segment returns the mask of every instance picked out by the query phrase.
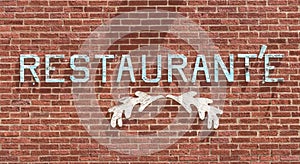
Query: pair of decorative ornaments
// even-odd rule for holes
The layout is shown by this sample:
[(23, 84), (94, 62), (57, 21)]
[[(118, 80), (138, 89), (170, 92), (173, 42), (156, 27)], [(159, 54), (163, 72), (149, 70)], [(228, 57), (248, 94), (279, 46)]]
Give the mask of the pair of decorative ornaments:
[[(207, 120), (208, 118), (207, 128), (211, 130), (212, 126), (216, 129), (218, 128), (219, 124), (219, 119), (218, 115), (220, 115), (224, 113), (221, 109), (208, 105), (213, 103), (213, 100), (206, 98), (199, 98), (195, 97), (197, 94), (197, 92), (191, 91), (178, 96), (169, 95), (165, 96), (174, 100), (184, 107), (183, 108), (189, 113), (193, 112), (192, 111), (192, 105), (196, 107), (198, 111), (199, 117), (202, 120), (204, 120), (206, 112), (207, 112)], [(111, 120), (111, 125), (114, 129), (117, 125), (121, 128), (123, 124), (122, 119), (123, 112), (124, 114), (126, 119), (129, 119), (131, 117), (132, 111), (134, 107), (135, 106), (139, 104), (140, 105), (138, 111), (141, 112), (145, 110), (145, 108), (153, 102), (159, 99), (163, 98), (165, 97), (161, 95), (157, 96), (151, 96), (144, 92), (138, 91), (134, 94), (138, 97), (124, 97), (120, 99), (119, 98), (120, 105), (115, 106), (111, 107), (108, 111), (113, 114)]]

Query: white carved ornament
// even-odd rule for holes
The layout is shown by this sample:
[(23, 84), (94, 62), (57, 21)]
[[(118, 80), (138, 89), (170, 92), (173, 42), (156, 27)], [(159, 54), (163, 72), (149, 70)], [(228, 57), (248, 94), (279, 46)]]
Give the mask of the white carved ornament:
[[(212, 124), (215, 129), (217, 129), (219, 125), (219, 119), (218, 114), (222, 114), (224, 112), (223, 111), (219, 109), (209, 105), (210, 104), (214, 102), (210, 99), (206, 98), (194, 98), (197, 94), (196, 92), (192, 91), (190, 91), (179, 96), (167, 95), (166, 97), (174, 100), (184, 107), (188, 113), (191, 113), (192, 111), (191, 105), (194, 105), (197, 109), (201, 120), (204, 120), (205, 116), (206, 111), (207, 112), (208, 122), (207, 126), (210, 130), (212, 128)], [(114, 129), (118, 123), (118, 127), (122, 127), (122, 115), (124, 112), (126, 120), (127, 118), (128, 120), (131, 116), (132, 111), (135, 105), (140, 104), (138, 111), (141, 112), (150, 104), (155, 101), (159, 99), (164, 98), (165, 97), (161, 95), (159, 96), (151, 96), (146, 93), (139, 91), (138, 91), (134, 94), (138, 97), (125, 97), (120, 99), (119, 102), (123, 104), (119, 105), (113, 107), (108, 110), (109, 112), (113, 113), (113, 115), (111, 119), (111, 125)]]

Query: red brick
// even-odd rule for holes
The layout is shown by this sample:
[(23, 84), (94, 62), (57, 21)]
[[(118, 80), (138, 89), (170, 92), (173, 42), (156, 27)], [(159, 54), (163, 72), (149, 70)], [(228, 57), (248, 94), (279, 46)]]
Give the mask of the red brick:
[[(85, 163), (100, 161), (104, 163), (165, 163), (169, 161), (176, 163), (297, 163), (299, 159), (299, 91), (299, 29), (299, 0), (283, 0), (263, 1), (251, 0), (246, 1), (238, 0), (169, 0), (160, 0), (98, 1), (94, 0), (88, 1), (35, 1), (3, 1), (0, 5), (0, 24), (1, 48), (0, 57), (0, 107), (0, 160), (9, 163), (53, 162), (60, 163), (64, 162)], [(81, 47), (92, 31), (122, 12), (129, 12), (143, 9), (155, 9), (171, 11), (187, 17), (200, 27), (205, 30), (222, 56), (226, 56), (231, 53), (235, 55), (235, 83), (227, 83), (224, 111), (220, 118), (220, 127), (212, 132), (207, 138), (201, 138), (195, 129), (204, 128), (198, 124), (203, 122), (197, 119), (185, 135), (178, 141), (160, 151), (145, 156), (125, 155), (110, 149), (99, 143), (87, 131), (84, 125), (80, 122), (72, 93), (72, 83), (69, 76), (74, 72), (69, 67), (70, 55), (79, 53)], [(165, 48), (174, 49), (181, 53), (187, 53), (190, 47), (176, 36), (164, 32), (144, 31), (130, 34), (112, 45), (110, 51), (120, 54), (138, 48), (142, 45), (165, 43)], [(148, 134), (159, 131), (170, 126), (181, 109), (174, 106), (179, 104), (167, 100), (165, 104), (172, 103), (173, 107), (166, 107), (155, 117), (150, 119), (134, 118), (123, 122), (125, 126), (117, 130), (133, 135), (141, 135), (145, 138), (149, 138)], [(259, 53), (262, 44), (267, 45), (267, 53), (281, 53), (285, 55), (282, 60), (272, 60), (272, 65), (277, 66), (270, 76), (286, 78), (284, 83), (262, 83), (264, 72), (264, 61), (260, 59), (251, 59), (251, 82), (245, 82), (245, 76), (244, 61), (236, 59), (237, 54), (246, 53)], [(19, 57), (21, 53), (28, 54), (38, 54), (41, 59), (41, 64), (37, 70), (41, 83), (34, 83), (30, 71), (26, 69), (26, 83), (19, 83)], [(108, 108), (115, 102), (111, 92), (113, 92), (111, 80), (114, 76), (108, 76), (108, 82), (95, 88), (96, 92), (101, 93), (97, 97), (102, 105), (101, 110), (109, 121), (111, 114), (107, 113)], [(45, 83), (45, 75), (44, 54), (65, 54), (65, 60), (50, 61), (57, 71), (51, 73), (53, 77), (65, 78), (66, 83)], [(134, 92), (139, 90), (149, 92), (151, 86), (158, 86), (139, 81), (130, 85), (130, 90)], [(108, 63), (108, 75), (113, 74), (118, 66), (119, 58)], [(201, 81), (199, 84), (202, 96), (211, 97), (205, 88), (210, 85)], [(166, 92), (180, 87), (163, 82)], [(163, 25), (171, 25), (171, 21), (157, 21)], [(189, 54), (188, 60), (194, 60), (195, 52)], [(163, 14), (150, 14), (156, 18), (160, 18)], [(141, 148), (156, 147), (153, 143)], [(153, 23), (144, 19), (142, 23), (149, 24)], [(155, 70), (150, 70), (146, 73), (156, 74)], [(167, 138), (162, 137), (161, 141), (170, 142)], [(140, 73), (136, 73), (136, 78), (141, 79)], [(132, 148), (125, 141), (124, 147)], [(165, 137), (175, 133), (163, 133)], [(118, 92), (127, 92), (127, 88)], [(165, 69), (163, 75), (167, 74)], [(124, 24), (128, 23), (123, 19)], [(101, 76), (96, 79), (101, 80)]]

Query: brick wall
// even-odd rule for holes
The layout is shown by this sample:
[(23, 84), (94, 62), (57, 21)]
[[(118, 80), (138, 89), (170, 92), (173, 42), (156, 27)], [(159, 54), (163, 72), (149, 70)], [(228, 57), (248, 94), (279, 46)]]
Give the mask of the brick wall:
[[(31, 162), (73, 162), (134, 163), (167, 162), (214, 163), (218, 162), (229, 163), (288, 163), (300, 161), (300, 142), (299, 87), (300, 73), (299, 55), (300, 51), (299, 0), (209, 0), (161, 0), (149, 1), (145, 0), (113, 1), (12, 1), (2, 0), (0, 4), (0, 44), (0, 149), (0, 163)], [(181, 139), (171, 145), (150, 155), (128, 155), (109, 149), (95, 140), (80, 121), (73, 95), (73, 83), (69, 80), (73, 72), (70, 66), (70, 57), (81, 52), (82, 46), (92, 32), (105, 22), (123, 13), (145, 9), (157, 9), (173, 12), (177, 12), (191, 20), (205, 30), (213, 42), (216, 49), (228, 67), (228, 54), (235, 54), (235, 82), (227, 82), (226, 97), (222, 106), (224, 111), (220, 119), (220, 126), (207, 137), (202, 140), (195, 132), (200, 128), (192, 126)], [(107, 52), (119, 55), (125, 54), (143, 44), (160, 44), (179, 53), (187, 54), (189, 62), (194, 62), (196, 53), (188, 51), (190, 47), (178, 39), (174, 39), (170, 34), (146, 31), (141, 33), (128, 35), (114, 44)], [(110, 62), (108, 68), (108, 83), (100, 83), (101, 75), (98, 80), (96, 89), (98, 102), (105, 117), (109, 120), (111, 116), (107, 111), (109, 107), (115, 104), (114, 95), (132, 94), (136, 91), (155, 92), (150, 89), (154, 84), (147, 84), (143, 83), (139, 74), (135, 75), (138, 82), (126, 84), (131, 86), (124, 90), (117, 90), (113, 87), (114, 70), (120, 61), (120, 56)], [(139, 132), (147, 138), (147, 133), (153, 133), (168, 125), (173, 118), (178, 114), (179, 105), (172, 101), (168, 100), (163, 110), (153, 110), (161, 113), (152, 119), (137, 121), (138, 117), (124, 121), (124, 126), (116, 130), (124, 131)], [(262, 45), (268, 45), (266, 53), (284, 54), (284, 58), (272, 61), (272, 65), (276, 66), (275, 70), (271, 72), (272, 77), (283, 77), (286, 81), (275, 83), (263, 83), (264, 69), (264, 61), (260, 59), (250, 59), (250, 66), (251, 82), (245, 82), (244, 60), (237, 58), (237, 54), (258, 54)], [(41, 63), (37, 70), (40, 83), (35, 82), (29, 70), (25, 70), (25, 83), (20, 83), (20, 54), (37, 54), (41, 59)], [(45, 83), (45, 54), (65, 54), (65, 59), (51, 59), (52, 66), (56, 67), (56, 71), (51, 71), (52, 78), (65, 78), (65, 83)], [(163, 70), (163, 82), (158, 84), (162, 86), (165, 92), (179, 93), (177, 84), (165, 82), (167, 73)], [(199, 77), (197, 85), (201, 88), (206, 85), (204, 77)], [(155, 67), (149, 70), (149, 75), (156, 74)], [(34, 60), (27, 60), (26, 64), (32, 64)], [(200, 121), (191, 123), (196, 126)], [(211, 94), (202, 94), (211, 98)], [(100, 65), (98, 71), (102, 71)]]

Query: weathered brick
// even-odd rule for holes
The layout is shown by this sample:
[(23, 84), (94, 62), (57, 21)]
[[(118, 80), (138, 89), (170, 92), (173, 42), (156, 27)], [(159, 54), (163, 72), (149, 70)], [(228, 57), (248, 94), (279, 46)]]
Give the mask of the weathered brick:
[[(299, 4), (299, 0), (247, 0), (157, 0), (99, 1), (95, 0), (69, 1), (35, 1), (1, 1), (0, 6), (0, 88), (0, 124), (0, 161), (5, 163), (62, 162), (87, 163), (91, 162), (116, 163), (186, 163), (297, 163), (299, 159), (299, 125), (300, 121), (299, 80)], [(93, 31), (119, 14), (148, 9), (152, 10), (159, 9), (177, 13), (188, 18), (205, 30), (222, 58), (231, 53), (235, 55), (235, 82), (227, 84), (224, 112), (220, 118), (220, 127), (204, 139), (195, 131), (203, 128), (202, 121), (196, 120), (181, 139), (160, 151), (145, 156), (123, 155), (100, 144), (93, 138), (79, 118), (76, 107), (70, 75), (74, 72), (70, 67), (70, 56), (79, 53), (81, 46)], [(120, 57), (107, 61), (107, 83), (101, 83), (102, 77), (96, 77), (96, 89), (98, 102), (101, 106), (100, 110), (109, 122), (111, 115), (106, 111), (117, 102), (115, 94), (140, 91), (157, 93), (162, 89), (166, 92), (172, 92), (179, 94), (180, 86), (176, 83), (161, 82), (161, 85), (145, 83), (141, 79), (140, 71), (135, 72), (137, 83), (130, 83), (128, 88), (118, 90), (113, 88), (113, 82)], [(192, 52), (188, 44), (179, 37), (188, 37), (187, 33), (176, 36), (167, 32), (146, 30), (129, 34), (111, 45), (109, 52), (120, 55), (150, 44), (163, 44), (163, 47), (188, 55), (189, 67), (195, 67), (189, 62), (194, 60), (198, 52)], [(180, 114), (182, 108), (178, 108), (178, 103), (168, 100), (164, 103), (171, 105), (159, 110), (156, 104), (148, 108), (149, 113), (139, 115), (141, 118), (125, 120), (123, 128), (115, 129), (132, 135), (143, 135), (142, 141), (168, 127), (181, 130), (183, 125), (171, 125), (175, 117)], [(264, 59), (250, 59), (251, 82), (245, 82), (244, 60), (238, 59), (236, 54), (249, 53), (258, 54), (262, 44), (268, 46), (266, 53), (280, 53), (285, 55), (283, 59), (271, 61), (271, 65), (276, 66), (275, 70), (270, 72), (270, 76), (286, 78), (283, 83), (262, 83), (264, 76)], [(41, 59), (41, 63), (37, 70), (41, 83), (34, 82), (29, 70), (25, 71), (25, 83), (20, 83), (20, 54), (37, 54)], [(65, 83), (45, 83), (45, 54), (65, 54), (65, 59), (59, 60), (51, 59), (51, 66), (56, 67), (56, 71), (50, 71), (51, 78), (65, 78)], [(134, 21), (143, 25), (160, 24), (167, 26), (172, 25), (173, 21), (160, 21), (166, 14), (155, 13), (148, 16), (156, 18), (151, 21), (146, 19)], [(201, 91), (201, 96), (210, 97), (210, 92), (204, 88), (209, 86), (200, 75), (198, 84)], [(167, 137), (178, 134), (163, 132), (161, 142), (171, 142)], [(155, 77), (156, 71), (155, 66), (148, 66), (147, 75)], [(136, 148), (124, 139), (122, 148)], [(157, 149), (155, 144), (144, 144), (141, 149), (153, 148)], [(121, 24), (125, 26), (134, 23), (123, 18)], [(92, 129), (101, 128), (95, 119), (95, 125), (91, 126)], [(97, 73), (101, 74), (101, 64), (94, 63), (99, 69)], [(163, 81), (168, 72), (163, 69)], [(99, 113), (88, 118), (100, 118)], [(27, 65), (35, 62), (26, 60)], [(147, 115), (152, 117), (148, 119), (142, 118)], [(134, 66), (141, 63), (133, 62)], [(227, 67), (229, 62), (224, 60)], [(187, 119), (182, 116), (181, 121)]]

